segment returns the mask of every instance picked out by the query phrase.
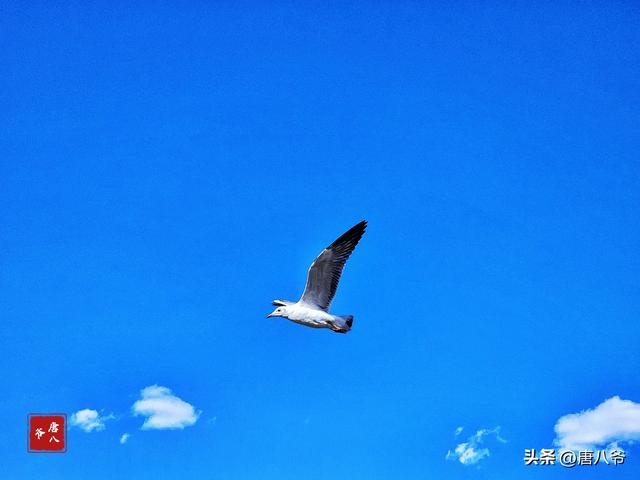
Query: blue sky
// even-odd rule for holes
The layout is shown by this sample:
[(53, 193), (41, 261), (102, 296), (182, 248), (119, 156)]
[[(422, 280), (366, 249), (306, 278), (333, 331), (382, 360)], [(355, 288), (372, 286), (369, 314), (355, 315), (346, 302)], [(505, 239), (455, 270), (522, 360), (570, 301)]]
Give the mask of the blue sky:
[[(67, 4), (3, 2), (0, 18), (0, 239), (0, 379), (0, 456), (4, 478), (269, 479), (418, 479), (639, 478), (640, 447), (628, 444), (625, 466), (575, 468), (523, 466), (524, 448), (552, 448), (558, 420), (618, 396), (631, 408), (640, 402), (639, 368), (640, 258), (639, 188), (640, 12), (635, 2), (524, 2), (507, 5), (502, 2), (369, 2), (334, 4), (165, 2), (161, 5)], [(321, 249), (362, 218), (370, 228), (347, 265), (332, 311), (356, 316), (349, 335), (305, 328), (280, 319), (265, 319), (274, 298), (298, 299), (309, 264)], [(27, 412), (75, 412), (92, 409), (107, 420), (89, 433), (72, 427), (65, 455), (36, 455), (25, 452)], [(140, 429), (150, 416), (132, 415), (146, 388), (186, 404), (184, 429)], [(491, 453), (472, 465), (445, 456), (480, 429), (496, 429), (480, 446)]]

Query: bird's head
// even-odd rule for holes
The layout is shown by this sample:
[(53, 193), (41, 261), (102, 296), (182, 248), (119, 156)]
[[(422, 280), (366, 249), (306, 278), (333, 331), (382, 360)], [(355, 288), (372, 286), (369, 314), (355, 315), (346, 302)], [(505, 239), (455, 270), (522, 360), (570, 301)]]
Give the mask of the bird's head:
[(268, 315), (267, 314), (267, 318), (276, 317), (281, 317), (288, 318), (287, 306), (278, 306), (273, 312)]

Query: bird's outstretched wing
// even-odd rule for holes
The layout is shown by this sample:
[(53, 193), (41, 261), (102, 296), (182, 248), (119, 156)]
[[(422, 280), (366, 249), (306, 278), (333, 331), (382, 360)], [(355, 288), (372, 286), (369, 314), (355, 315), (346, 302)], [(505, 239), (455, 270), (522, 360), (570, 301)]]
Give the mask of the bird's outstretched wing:
[(367, 221), (361, 221), (337, 239), (330, 245), (322, 251), (309, 268), (306, 286), (300, 302), (321, 310), (328, 311), (330, 304), (334, 297), (345, 264), (364, 233), (367, 225)]

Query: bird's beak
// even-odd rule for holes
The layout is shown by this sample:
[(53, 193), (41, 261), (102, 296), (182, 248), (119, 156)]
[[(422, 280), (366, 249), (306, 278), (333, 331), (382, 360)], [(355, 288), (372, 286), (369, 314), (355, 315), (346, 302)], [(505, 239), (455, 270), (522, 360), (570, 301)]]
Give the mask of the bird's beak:
[(270, 318), (274, 316), (273, 315), (272, 312), (270, 315), (269, 313), (266, 317), (266, 318)]

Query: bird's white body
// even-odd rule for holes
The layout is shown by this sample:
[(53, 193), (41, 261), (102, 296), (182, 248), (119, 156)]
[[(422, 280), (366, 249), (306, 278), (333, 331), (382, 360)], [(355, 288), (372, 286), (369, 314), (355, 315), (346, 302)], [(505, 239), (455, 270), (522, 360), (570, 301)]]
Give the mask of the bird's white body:
[(349, 330), (346, 319), (339, 316), (330, 314), (322, 310), (312, 308), (300, 302), (285, 307), (286, 317), (293, 322), (315, 328), (330, 328), (336, 330)]

